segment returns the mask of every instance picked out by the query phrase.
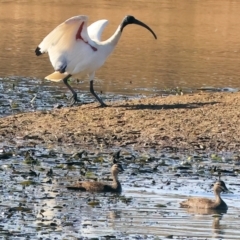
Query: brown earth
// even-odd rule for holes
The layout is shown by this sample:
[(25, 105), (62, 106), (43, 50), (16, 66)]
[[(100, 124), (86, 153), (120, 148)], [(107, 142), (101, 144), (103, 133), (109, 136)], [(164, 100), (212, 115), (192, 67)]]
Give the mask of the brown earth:
[(109, 147), (122, 146), (122, 147), (134, 145), (134, 149), (148, 148), (182, 150), (193, 151), (223, 151), (227, 150), (237, 152), (240, 146), (240, 92), (235, 93), (200, 93), (178, 96), (156, 97), (110, 103), (108, 108), (99, 108), (97, 103), (73, 107), (69, 107), (50, 111), (40, 111), (27, 113), (23, 113), (12, 116), (5, 117), (0, 119), (0, 135), (3, 141), (9, 141), (14, 144), (22, 139), (29, 143), (37, 144), (42, 143), (51, 143), (61, 145), (75, 144), (81, 146), (90, 146), (94, 147), (98, 146)]

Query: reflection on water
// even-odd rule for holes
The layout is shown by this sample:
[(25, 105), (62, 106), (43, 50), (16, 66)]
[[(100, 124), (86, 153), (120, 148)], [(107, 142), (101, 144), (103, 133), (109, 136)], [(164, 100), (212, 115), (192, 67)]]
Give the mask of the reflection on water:
[[(178, 86), (184, 88), (198, 88), (203, 86), (226, 87), (238, 87), (239, 75), (238, 66), (240, 41), (239, 36), (240, 21), (239, 14), (239, 5), (237, 1), (226, 0), (220, 1), (211, 0), (205, 1), (172, 1), (164, 0), (160, 2), (156, 0), (148, 2), (141, 0), (136, 0), (121, 2), (102, 0), (98, 1), (97, 7), (91, 2), (84, 0), (80, 2), (71, 0), (67, 1), (44, 0), (40, 1), (35, 0), (29, 1), (24, 0), (12, 1), (0, 0), (0, 25), (1, 33), (0, 46), (1, 50), (0, 61), (0, 77), (6, 77), (11, 75), (42, 78), (53, 71), (47, 55), (40, 58), (36, 57), (34, 53), (35, 48), (52, 29), (69, 17), (80, 14), (87, 14), (90, 18), (90, 23), (100, 19), (107, 19), (111, 22), (104, 33), (103, 40), (111, 36), (125, 15), (131, 14), (148, 24), (157, 34), (158, 40), (154, 39), (145, 29), (137, 26), (127, 26), (117, 47), (106, 63), (96, 74), (96, 78), (99, 82), (99, 91), (129, 94), (136, 94), (140, 92), (153, 93), (160, 89), (171, 88)], [(88, 90), (88, 80), (78, 86), (79, 90)]]
[(224, 235), (225, 233), (224, 228), (225, 230), (225, 226), (220, 223), (221, 217), (215, 217), (214, 216), (212, 225), (213, 233), (213, 237), (216, 237)]
[[(180, 164), (178, 158), (166, 158), (164, 166), (159, 166), (158, 170), (151, 173), (137, 171), (137, 169), (143, 169), (142, 164), (137, 155), (137, 161), (124, 162), (126, 169), (119, 177), (123, 187), (123, 192), (121, 196), (113, 194), (93, 193), (67, 190), (66, 186), (80, 178), (86, 178), (93, 175), (99, 179), (107, 179), (110, 174), (109, 169), (112, 156), (107, 149), (100, 151), (96, 150), (89, 152), (84, 158), (74, 159), (75, 164), (79, 161), (88, 168), (88, 173), (84, 176), (80, 174), (82, 165), (76, 164), (69, 166), (65, 164), (79, 149), (77, 146), (53, 148), (49, 142), (48, 147), (23, 147), (19, 138), (17, 147), (7, 148), (6, 144), (0, 150), (0, 177), (1, 181), (0, 188), (0, 235), (20, 240), (29, 239), (66, 239), (99, 238), (107, 236), (117, 239), (164, 239), (168, 236), (174, 239), (239, 239), (240, 232), (239, 225), (239, 212), (240, 207), (238, 186), (230, 184), (236, 182), (237, 175), (222, 176), (224, 181), (230, 185), (234, 194), (229, 193), (223, 194), (223, 198), (229, 207), (227, 213), (215, 212), (188, 212), (188, 209), (180, 208), (179, 203), (190, 196), (200, 196), (209, 198), (213, 196), (208, 187), (216, 178), (208, 174), (194, 174), (198, 178), (191, 178), (191, 173), (176, 175), (175, 167)], [(33, 159), (38, 161), (34, 163), (26, 160), (26, 152), (31, 149)], [(160, 158), (150, 161), (146, 161), (147, 169), (155, 165)], [(213, 161), (210, 158), (196, 164), (212, 165)], [(161, 181), (164, 176), (172, 180), (168, 183)], [(53, 175), (47, 176), (48, 169), (52, 169)], [(5, 158), (4, 153), (12, 153), (11, 157)], [(91, 204), (93, 201), (99, 204)], [(27, 210), (23, 211), (19, 206)], [(222, 166), (225, 163), (218, 163)]]
[(204, 215), (217, 214), (218, 214), (218, 215), (227, 213), (227, 212), (226, 208), (225, 210), (221, 209), (208, 209), (192, 208), (186, 208), (186, 211), (189, 213)]

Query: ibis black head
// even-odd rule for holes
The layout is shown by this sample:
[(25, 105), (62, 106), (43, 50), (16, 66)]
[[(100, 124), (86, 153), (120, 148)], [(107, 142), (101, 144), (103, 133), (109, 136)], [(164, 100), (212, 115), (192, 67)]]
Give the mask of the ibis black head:
[(122, 32), (123, 28), (129, 24), (136, 24), (141, 26), (147, 29), (152, 33), (156, 40), (157, 38), (157, 36), (156, 35), (151, 28), (142, 22), (138, 20), (134, 17), (130, 15), (127, 15), (123, 20), (123, 22), (121, 24), (121, 30)]

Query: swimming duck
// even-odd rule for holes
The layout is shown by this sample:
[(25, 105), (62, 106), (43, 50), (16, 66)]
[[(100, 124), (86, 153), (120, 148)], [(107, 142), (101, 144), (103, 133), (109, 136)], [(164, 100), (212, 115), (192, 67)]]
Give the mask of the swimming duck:
[(110, 184), (102, 182), (95, 182), (85, 181), (79, 182), (72, 186), (69, 186), (67, 187), (68, 189), (85, 191), (96, 192), (112, 192), (121, 193), (122, 189), (121, 184), (118, 179), (118, 173), (124, 171), (124, 170), (121, 164), (117, 163), (115, 163), (111, 168), (112, 179), (113, 178), (112, 184)]
[(182, 207), (189, 208), (210, 209), (218, 209), (227, 210), (228, 208), (227, 204), (224, 202), (220, 196), (220, 193), (229, 191), (226, 186), (224, 182), (219, 180), (214, 184), (213, 189), (215, 196), (215, 200), (210, 199), (206, 198), (202, 198), (198, 197), (190, 198), (180, 203), (181, 208)]

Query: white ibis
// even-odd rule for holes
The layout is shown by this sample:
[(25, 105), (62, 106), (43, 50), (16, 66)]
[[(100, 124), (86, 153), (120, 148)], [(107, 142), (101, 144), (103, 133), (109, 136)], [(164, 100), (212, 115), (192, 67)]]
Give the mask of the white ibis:
[(105, 41), (101, 41), (101, 35), (108, 22), (107, 20), (100, 20), (95, 22), (88, 27), (87, 28), (88, 16), (80, 15), (70, 18), (58, 26), (46, 36), (36, 49), (35, 52), (37, 56), (42, 54), (48, 52), (50, 60), (55, 71), (55, 72), (45, 77), (45, 79), (58, 82), (62, 80), (72, 93), (71, 101), (72, 105), (78, 101), (77, 94), (68, 83), (68, 80), (72, 75), (80, 73), (88, 74), (90, 82), (90, 91), (103, 107), (107, 106), (95, 92), (93, 86), (93, 82), (96, 70), (102, 66), (117, 44), (121, 36), (124, 27), (130, 24), (137, 24), (149, 30), (157, 40), (157, 37), (149, 26), (129, 15), (125, 17), (113, 35)]

